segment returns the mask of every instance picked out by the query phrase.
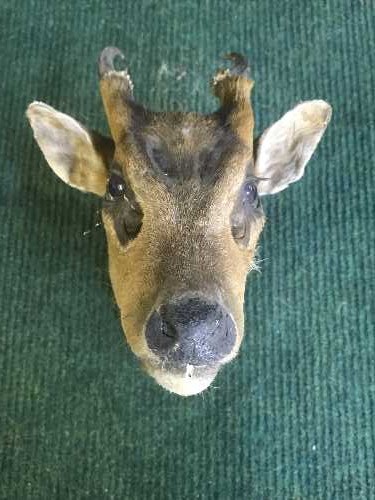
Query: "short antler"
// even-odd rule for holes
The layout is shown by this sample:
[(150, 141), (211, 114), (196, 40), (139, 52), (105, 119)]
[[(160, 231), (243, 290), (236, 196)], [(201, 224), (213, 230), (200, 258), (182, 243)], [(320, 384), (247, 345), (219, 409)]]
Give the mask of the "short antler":
[(117, 57), (124, 61), (125, 57), (123, 53), (116, 47), (106, 47), (101, 53), (99, 57), (98, 65), (99, 75), (101, 79), (106, 73), (108, 73), (111, 71), (115, 71), (114, 64), (114, 59)]
[(100, 55), (98, 63), (98, 68), (100, 80), (100, 89), (106, 113), (109, 126), (113, 137), (115, 141), (119, 140), (126, 131), (130, 121), (130, 117), (131, 110), (130, 105), (133, 100), (133, 84), (127, 70), (126, 69), (119, 71), (115, 69), (114, 64), (115, 59), (118, 58), (123, 61), (125, 58), (122, 52), (117, 47), (106, 47)]
[(249, 78), (249, 68), (247, 59), (243, 55), (233, 52), (224, 56), (224, 58), (232, 61), (233, 65), (231, 69), (220, 69), (216, 74), (212, 83), (213, 91), (215, 95), (221, 102), (220, 114), (224, 115), (226, 122), (230, 124), (233, 129), (247, 146), (252, 147), (254, 122), (253, 113), (250, 101), (250, 96), (254, 81)]

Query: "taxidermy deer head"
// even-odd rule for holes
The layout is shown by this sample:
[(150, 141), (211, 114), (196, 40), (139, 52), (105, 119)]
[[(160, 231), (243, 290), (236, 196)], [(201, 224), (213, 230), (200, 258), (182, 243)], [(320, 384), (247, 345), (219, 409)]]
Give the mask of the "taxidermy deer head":
[(114, 59), (124, 57), (117, 48), (107, 47), (99, 58), (100, 89), (112, 138), (104, 137), (44, 103), (34, 101), (28, 108), (27, 113), (35, 138), (52, 170), (68, 185), (102, 197), (102, 217), (107, 237), (110, 277), (128, 343), (147, 371), (160, 385), (173, 392), (185, 396), (199, 393), (209, 386), (222, 366), (237, 356), (244, 334), (243, 306), (246, 276), (253, 267), (257, 244), (265, 219), (260, 200), (261, 196), (277, 193), (302, 177), (307, 163), (324, 133), (331, 116), (331, 106), (322, 100), (303, 101), (288, 112), (266, 130), (254, 144), (254, 121), (250, 98), (253, 82), (249, 76), (246, 58), (236, 53), (228, 54), (232, 68), (218, 71), (212, 82), (213, 91), (220, 103), (219, 110), (207, 115), (181, 112), (153, 112), (134, 101), (132, 83), (127, 71), (115, 70)]

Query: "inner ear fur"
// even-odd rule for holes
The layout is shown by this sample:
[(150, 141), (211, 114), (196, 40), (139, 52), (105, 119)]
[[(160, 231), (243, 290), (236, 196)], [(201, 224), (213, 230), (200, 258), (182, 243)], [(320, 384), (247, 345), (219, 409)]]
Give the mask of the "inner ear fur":
[(255, 160), (254, 175), (262, 180), (258, 183), (258, 191), (261, 195), (277, 193), (288, 187), (288, 185), (298, 180), (304, 175), (305, 167), (311, 157), (323, 135), (330, 120), (332, 112), (331, 106), (323, 100), (313, 100), (300, 103), (267, 129), (256, 142), (254, 146), (254, 156)]
[(60, 178), (69, 185), (85, 192), (90, 192), (101, 196), (105, 195), (108, 173), (108, 169), (114, 154), (114, 143), (112, 139), (104, 136), (95, 131), (89, 130), (70, 116), (60, 112), (45, 103), (34, 102), (29, 105), (26, 114), (34, 133), (34, 137), (49, 165), (56, 174)]

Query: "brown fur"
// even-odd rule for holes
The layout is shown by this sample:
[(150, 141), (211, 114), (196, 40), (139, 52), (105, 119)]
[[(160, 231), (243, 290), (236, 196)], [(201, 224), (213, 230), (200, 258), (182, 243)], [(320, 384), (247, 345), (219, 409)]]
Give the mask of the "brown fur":
[[(120, 81), (116, 75), (111, 89), (109, 76), (101, 86), (106, 111), (112, 134), (118, 139), (114, 161), (120, 166), (135, 192), (143, 212), (142, 228), (138, 236), (124, 248), (118, 242), (111, 218), (104, 211), (103, 218), (107, 234), (110, 274), (116, 300), (120, 307), (122, 324), (129, 344), (134, 352), (144, 363), (146, 367), (157, 365), (162, 371), (160, 364), (145, 342), (144, 327), (152, 311), (173, 297), (188, 293), (198, 293), (219, 302), (231, 312), (237, 327), (237, 339), (233, 351), (224, 361), (232, 359), (237, 353), (243, 337), (243, 298), (247, 273), (253, 261), (258, 238), (264, 223), (264, 217), (255, 217), (251, 229), (251, 241), (247, 248), (240, 247), (233, 239), (229, 222), (239, 187), (252, 160), (252, 145), (253, 117), (249, 97), (253, 82), (244, 77), (232, 76), (227, 72), (215, 80), (214, 89), (223, 105), (217, 113), (206, 117), (191, 113), (148, 114), (140, 131), (139, 126), (141, 119), (137, 114), (145, 114), (144, 110), (136, 108), (130, 99), (127, 103), (124, 122), (120, 121), (123, 111), (124, 97), (116, 99)], [(203, 151), (221, 147), (216, 138), (226, 126), (226, 134), (235, 134), (233, 142), (223, 153), (226, 157), (219, 177), (214, 184), (200, 182), (198, 173), (190, 169), (183, 184), (171, 187), (162, 180), (155, 179), (139, 150), (134, 145), (134, 126), (138, 135), (156, 137), (169, 149), (180, 176), (184, 176), (184, 164), (179, 159), (197, 157)], [(186, 381), (169, 388), (182, 394), (190, 392)], [(196, 169), (205, 168), (196, 161)], [(129, 86), (125, 86), (127, 96)]]

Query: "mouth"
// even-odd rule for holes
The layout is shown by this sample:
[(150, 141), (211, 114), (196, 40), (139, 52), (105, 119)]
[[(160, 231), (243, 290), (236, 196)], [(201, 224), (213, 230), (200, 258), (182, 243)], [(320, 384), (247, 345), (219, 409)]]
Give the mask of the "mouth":
[(149, 360), (144, 360), (142, 364), (147, 373), (160, 385), (171, 392), (183, 396), (188, 396), (198, 394), (208, 388), (215, 378), (219, 370), (220, 366), (195, 366), (187, 363), (177, 367), (170, 364), (160, 363), (156, 363)]

